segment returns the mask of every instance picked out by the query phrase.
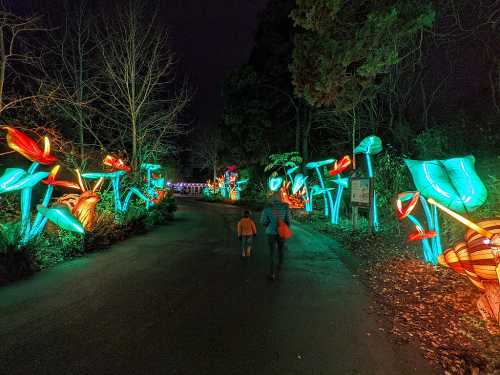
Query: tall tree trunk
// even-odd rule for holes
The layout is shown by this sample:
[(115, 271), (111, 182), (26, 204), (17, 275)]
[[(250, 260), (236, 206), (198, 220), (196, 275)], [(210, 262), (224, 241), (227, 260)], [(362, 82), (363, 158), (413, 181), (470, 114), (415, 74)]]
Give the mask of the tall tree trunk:
[(303, 111), (304, 123), (302, 139), (302, 150), (303, 154), (302, 155), (304, 162), (307, 162), (309, 159), (309, 144), (310, 134), (312, 123), (311, 108), (306, 104)]
[(295, 150), (301, 154), (301, 130), (302, 126), (301, 117), (301, 107), (299, 104), (296, 108), (296, 114), (295, 135)]
[(134, 172), (137, 171), (138, 160), (137, 159), (137, 121), (135, 117), (136, 116), (132, 116), (132, 163), (132, 168)]
[(3, 103), (4, 103), (3, 99), (4, 83), (5, 79), (6, 63), (6, 57), (4, 39), (4, 34), (3, 29), (4, 28), (0, 27), (0, 113), (2, 113), (3, 109)]

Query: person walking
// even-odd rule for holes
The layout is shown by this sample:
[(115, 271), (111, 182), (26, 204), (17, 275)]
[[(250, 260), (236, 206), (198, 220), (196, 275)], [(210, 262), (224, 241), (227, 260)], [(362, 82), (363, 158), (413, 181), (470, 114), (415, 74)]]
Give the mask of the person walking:
[(252, 240), (257, 234), (255, 223), (250, 216), (250, 211), (245, 210), (243, 216), (239, 222), (237, 226), (238, 238), (241, 242), (241, 248), (242, 252), (241, 255), (242, 259), (248, 257), (250, 257), (251, 253), (252, 244)]
[[(281, 201), (281, 197), (279, 192), (274, 192), (268, 204), (261, 213), (261, 224), (266, 228), (265, 231), (266, 234), (270, 252), (270, 271), (268, 276), (269, 280), (273, 281), (279, 278), (280, 271), (282, 269), (286, 240), (280, 237), (278, 233), (278, 220), (282, 221), (285, 225), (290, 226), (290, 213), (289, 206)], [(278, 263), (275, 268), (275, 254), (277, 250), (278, 256)]]

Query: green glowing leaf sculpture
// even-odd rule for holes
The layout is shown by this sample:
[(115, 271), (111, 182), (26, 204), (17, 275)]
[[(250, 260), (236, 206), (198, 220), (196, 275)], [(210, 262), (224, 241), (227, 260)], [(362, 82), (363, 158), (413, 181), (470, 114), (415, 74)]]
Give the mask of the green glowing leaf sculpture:
[(432, 198), (439, 203), (453, 210), (461, 213), (470, 212), (475, 210), (485, 203), (487, 196), (487, 191), (485, 186), (475, 171), (475, 158), (471, 155), (467, 156), (443, 160), (437, 160), (423, 161), (406, 159), (405, 162), (411, 173), (417, 190), (426, 198)]
[(0, 178), (0, 193), (10, 192), (27, 188), (32, 188), (36, 185), (42, 180), (49, 176), (49, 172), (38, 172), (33, 174), (29, 174), (22, 169), (16, 168), (7, 168), (4, 173)]
[(278, 177), (273, 177), (269, 178), (268, 185), (270, 190), (274, 192), (278, 191), (281, 187), (283, 183), (284, 179), (280, 176), (276, 176)]
[(56, 206), (49, 208), (45, 207), (41, 205), (37, 205), (37, 210), (44, 216), (49, 220), (62, 229), (83, 234), (86, 233), (82, 225), (75, 216), (74, 217), (66, 206)]
[(382, 142), (380, 138), (372, 135), (365, 138), (361, 141), (359, 145), (355, 148), (354, 153), (356, 154), (361, 153), (370, 155), (374, 155), (379, 153), (383, 150)]
[(161, 165), (158, 164), (144, 163), (142, 165), (141, 163), (141, 168), (147, 170), (151, 171), (155, 171), (160, 169), (162, 168)]
[(308, 177), (307, 177), (302, 174), (298, 174), (294, 176), (294, 179), (292, 187), (292, 194), (297, 194), (304, 185)]

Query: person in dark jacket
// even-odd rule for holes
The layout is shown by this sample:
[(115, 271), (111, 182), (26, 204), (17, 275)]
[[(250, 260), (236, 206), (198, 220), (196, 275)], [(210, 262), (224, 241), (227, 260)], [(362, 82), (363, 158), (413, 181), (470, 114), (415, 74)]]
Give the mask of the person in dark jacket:
[[(277, 229), (277, 219), (279, 219), (289, 226), (290, 226), (290, 211), (288, 205), (282, 202), (279, 192), (275, 192), (271, 197), (269, 204), (263, 209), (261, 216), (261, 224), (266, 228), (265, 231), (267, 238), (270, 251), (270, 271), (268, 277), (272, 281), (278, 278), (282, 267), (285, 247), (285, 241), (279, 237)], [(275, 267), (274, 255), (277, 249), (278, 261), (277, 267)]]

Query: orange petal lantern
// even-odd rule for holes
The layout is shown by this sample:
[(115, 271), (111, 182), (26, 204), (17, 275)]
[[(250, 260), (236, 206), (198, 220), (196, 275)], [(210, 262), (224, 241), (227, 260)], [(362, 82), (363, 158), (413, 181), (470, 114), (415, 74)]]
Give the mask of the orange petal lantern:
[(31, 161), (46, 165), (54, 164), (57, 161), (56, 157), (50, 154), (50, 142), (48, 137), (44, 137), (44, 150), (42, 151), (36, 142), (22, 131), (9, 127), (4, 127), (7, 132), (7, 143), (11, 149), (19, 153)]
[(410, 241), (418, 241), (426, 239), (435, 237), (437, 235), (435, 231), (431, 230), (421, 230), (417, 227), (416, 231), (410, 233), (407, 238)]
[(477, 225), (489, 233), (490, 237), (485, 236), (471, 229), (467, 231), (464, 237), (464, 241), (458, 242), (452, 247), (444, 251), (439, 258), (439, 263), (452, 269), (456, 272), (465, 276), (477, 287), (484, 292), (477, 303), (478, 308), (485, 319), (493, 319), (500, 324), (500, 248), (496, 246), (500, 235), (500, 219), (491, 219), (478, 222)]
[(60, 168), (59, 164), (52, 169), (52, 170), (50, 174), (46, 179), (42, 180), (42, 183), (49, 185), (68, 188), (79, 190), (80, 188), (81, 187), (77, 184), (69, 181), (57, 180), (56, 181), (56, 176)]
[(123, 160), (110, 155), (107, 155), (104, 160), (103, 164), (110, 167), (115, 171), (116, 170), (122, 170), (128, 173), (131, 171), (131, 168), (124, 163)]
[(334, 176), (343, 172), (348, 169), (351, 165), (352, 161), (349, 155), (345, 155), (342, 159), (335, 161), (333, 168), (329, 171), (329, 176)]

